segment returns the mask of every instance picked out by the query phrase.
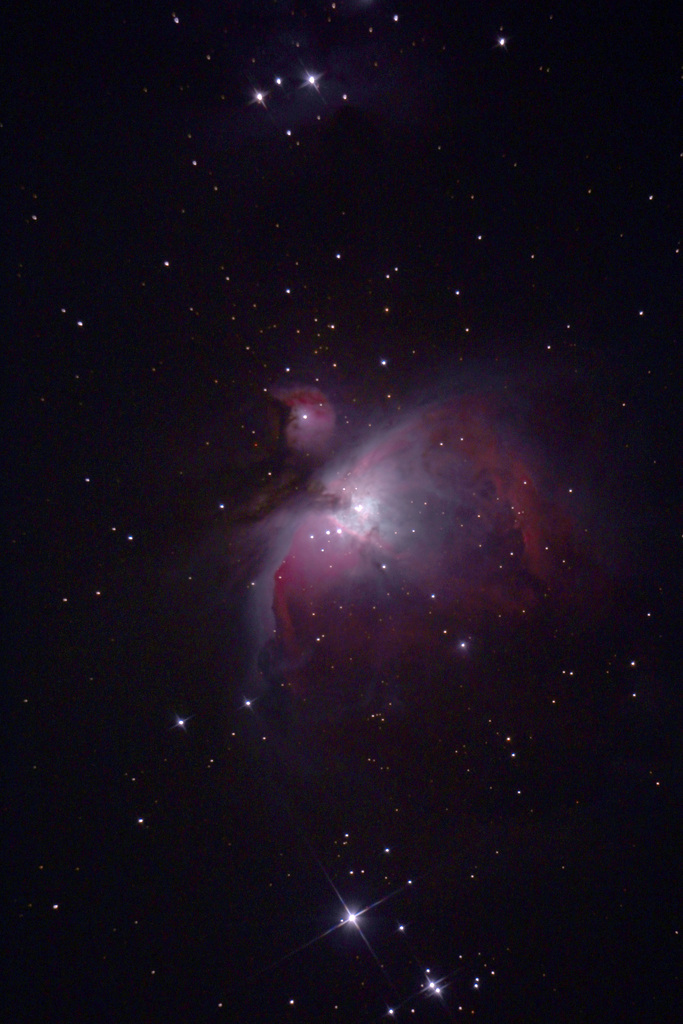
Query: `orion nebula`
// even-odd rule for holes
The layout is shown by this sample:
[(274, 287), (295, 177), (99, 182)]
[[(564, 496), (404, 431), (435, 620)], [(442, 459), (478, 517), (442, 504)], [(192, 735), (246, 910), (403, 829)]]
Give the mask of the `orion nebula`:
[[(327, 711), (404, 706), (419, 682), (429, 687), (450, 663), (456, 666), (473, 641), (494, 629), (523, 630), (553, 614), (596, 614), (607, 598), (610, 583), (593, 512), (597, 497), (591, 481), (596, 460), (586, 435), (590, 412), (577, 394), (558, 393), (555, 385), (516, 381), (470, 387), (407, 405), (399, 412), (377, 416), (365, 429), (352, 431), (319, 388), (274, 389), (273, 398), (283, 412), (280, 428), (285, 485), (267, 502), (249, 533), (258, 540), (259, 564), (250, 585), (249, 623), (253, 644), (250, 684), (262, 692), (285, 692), (293, 702)], [(591, 445), (600, 448), (597, 431)]]

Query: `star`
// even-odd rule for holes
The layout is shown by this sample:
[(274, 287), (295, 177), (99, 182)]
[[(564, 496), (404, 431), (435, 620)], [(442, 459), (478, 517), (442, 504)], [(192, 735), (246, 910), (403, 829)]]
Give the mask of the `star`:
[(193, 715), (183, 717), (176, 715), (176, 720), (174, 724), (171, 728), (176, 729), (181, 729), (185, 732), (187, 729), (187, 723), (195, 716)]

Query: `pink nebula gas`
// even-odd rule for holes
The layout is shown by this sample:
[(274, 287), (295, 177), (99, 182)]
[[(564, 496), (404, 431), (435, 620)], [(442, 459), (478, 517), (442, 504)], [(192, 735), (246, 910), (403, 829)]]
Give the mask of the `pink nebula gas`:
[(272, 394), (286, 409), (287, 413), (284, 431), (286, 444), (290, 450), (317, 458), (325, 456), (335, 427), (335, 416), (333, 408), (326, 396), (317, 388), (292, 387), (273, 390)]

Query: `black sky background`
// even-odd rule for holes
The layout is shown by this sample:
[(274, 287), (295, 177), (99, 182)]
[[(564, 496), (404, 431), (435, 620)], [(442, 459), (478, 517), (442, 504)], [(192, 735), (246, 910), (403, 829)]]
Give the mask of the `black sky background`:
[[(6, 1013), (15, 1021), (373, 1021), (396, 1005), (396, 1019), (511, 1021), (673, 1021), (680, 978), (680, 556), (681, 550), (678, 28), (672, 5), (632, 12), (613, 4), (207, 3), (195, 5), (27, 5), (4, 15), (3, 99), (7, 397), (5, 765)], [(516, 632), (504, 623), (482, 629), (454, 696), (445, 700), (444, 679), (428, 679), (383, 734), (358, 711), (336, 722), (273, 704), (251, 716), (242, 706), (248, 650), (241, 586), (253, 567), (240, 516), (251, 501), (295, 501), (305, 475), (272, 489), (280, 464), (263, 390), (290, 379), (323, 388), (348, 424), (393, 414), (386, 387), (406, 411), (450, 389), (534, 380), (553, 398), (545, 423), (553, 467), (585, 467), (611, 585), (603, 609), (575, 607)], [(401, 889), (362, 919), (370, 949), (350, 925), (310, 944), (351, 908), (365, 907)], [(422, 993), (428, 969), (445, 982), (442, 998)], [(303, 71), (321, 75), (314, 88), (300, 84)], [(510, 767), (508, 731), (522, 765)]]

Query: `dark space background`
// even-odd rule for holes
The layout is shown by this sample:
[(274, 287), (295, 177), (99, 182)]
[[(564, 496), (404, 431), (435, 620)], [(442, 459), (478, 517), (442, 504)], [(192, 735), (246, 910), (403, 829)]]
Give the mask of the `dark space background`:
[[(165, 4), (24, 5), (5, 13), (2, 106), (6, 372), (6, 662), (4, 694), (5, 1012), (12, 1021), (377, 1021), (469, 1019), (494, 1022), (673, 1021), (680, 982), (680, 617), (681, 547), (678, 28), (674, 7), (582, 3), (233, 2)], [(507, 509), (484, 539), (488, 559), (511, 539), (526, 571), (462, 568), (447, 540), (429, 530), (377, 599), (373, 546), (386, 521), (360, 541), (361, 565), (325, 590), (284, 583), (276, 644), (265, 639), (252, 591), (269, 614), (276, 570), (305, 516), (345, 516), (329, 494), (335, 468), (352, 473), (394, 428), (421, 445), (430, 414), (444, 424), (477, 408), (469, 456), (492, 494), (530, 466), (538, 493), (529, 541)], [(337, 417), (333, 439), (316, 457), (288, 446), (293, 386), (318, 389)], [(330, 628), (330, 654), (316, 655), (299, 606), (303, 593)], [(427, 591), (433, 580), (452, 589), (436, 618), (455, 646), (437, 646)], [(543, 535), (563, 559), (530, 565), (530, 544)], [(337, 633), (327, 598), (343, 593), (351, 611)], [(449, 483), (443, 499), (449, 515), (460, 498)], [(461, 464), (447, 444), (449, 480)]]

